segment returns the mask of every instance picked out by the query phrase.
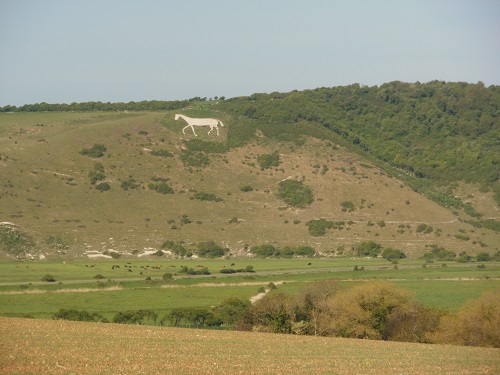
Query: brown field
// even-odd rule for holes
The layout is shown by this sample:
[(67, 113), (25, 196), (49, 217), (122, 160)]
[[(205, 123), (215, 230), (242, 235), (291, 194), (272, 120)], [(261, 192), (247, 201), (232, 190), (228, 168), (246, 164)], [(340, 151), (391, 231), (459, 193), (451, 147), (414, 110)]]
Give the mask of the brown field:
[(0, 318), (0, 373), (5, 374), (215, 374), (448, 374), (500, 374), (500, 349), (398, 343), (392, 342), (297, 336), (229, 331), (218, 331), (157, 327), (9, 318)]

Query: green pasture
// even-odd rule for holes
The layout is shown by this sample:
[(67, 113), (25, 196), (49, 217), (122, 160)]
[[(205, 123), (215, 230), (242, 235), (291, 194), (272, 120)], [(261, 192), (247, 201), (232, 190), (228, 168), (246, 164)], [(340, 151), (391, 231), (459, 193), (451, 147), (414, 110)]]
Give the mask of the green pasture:
[[(430, 306), (456, 310), (469, 300), (478, 297), (484, 292), (500, 289), (500, 264), (496, 262), (485, 263), (485, 268), (478, 268), (478, 264), (447, 262), (444, 268), (441, 263), (424, 265), (421, 261), (409, 260), (400, 262), (397, 269), (389, 262), (379, 259), (259, 259), (201, 260), (138, 261), (127, 262), (118, 260), (69, 263), (56, 262), (0, 262), (0, 315), (10, 316), (29, 315), (39, 318), (49, 318), (61, 308), (85, 309), (112, 318), (118, 311), (148, 309), (162, 315), (170, 309), (178, 307), (206, 307), (215, 306), (226, 298), (235, 297), (247, 299), (256, 294), (260, 287), (265, 287), (271, 282), (278, 284), (277, 292), (296, 293), (307, 284), (328, 279), (337, 279), (347, 288), (363, 282), (389, 281), (414, 293), (415, 300)], [(212, 274), (205, 276), (189, 276), (178, 272), (181, 266), (193, 268), (208, 267)], [(251, 264), (256, 272), (252, 273), (220, 274), (222, 268), (244, 268)], [(45, 274), (52, 274), (57, 281), (52, 283), (40, 281)], [(166, 283), (162, 282), (162, 275), (167, 272), (174, 274), (174, 279)], [(354, 271), (354, 266), (363, 267), (364, 271)], [(99, 274), (105, 278), (99, 280), (94, 277)], [(121, 267), (112, 269), (115, 264)]]

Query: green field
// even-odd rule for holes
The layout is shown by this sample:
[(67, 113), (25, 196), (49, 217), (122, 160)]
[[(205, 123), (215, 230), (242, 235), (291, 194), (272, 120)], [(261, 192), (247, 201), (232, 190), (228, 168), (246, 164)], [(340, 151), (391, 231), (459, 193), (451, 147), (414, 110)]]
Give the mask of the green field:
[[(447, 261), (447, 266), (429, 264), (423, 269), (421, 261), (407, 260), (399, 262), (398, 269), (386, 261), (379, 259), (250, 259), (245, 259), (149, 262), (98, 261), (83, 263), (39, 262), (35, 263), (15, 262), (0, 262), (0, 316), (21, 316), (25, 314), (40, 318), (49, 318), (61, 308), (84, 310), (99, 313), (110, 319), (119, 311), (147, 309), (152, 310), (162, 316), (171, 309), (179, 307), (207, 307), (216, 306), (226, 298), (235, 297), (247, 299), (256, 294), (258, 289), (272, 282), (279, 286), (274, 292), (296, 293), (310, 282), (333, 279), (340, 280), (345, 288), (362, 283), (383, 280), (391, 282), (412, 292), (415, 300), (433, 307), (457, 310), (467, 301), (479, 297), (481, 293), (500, 289), (500, 264), (496, 262), (486, 263), (485, 268), (478, 268), (476, 263), (465, 264)], [(202, 266), (208, 268), (213, 274), (206, 276), (187, 276), (176, 272), (183, 265), (191, 267)], [(218, 271), (233, 264), (237, 268), (252, 265), (256, 273), (222, 274)], [(52, 274), (57, 281), (53, 283), (39, 281), (46, 274)], [(162, 283), (162, 275), (167, 272), (174, 274), (174, 280)], [(355, 265), (363, 267), (365, 271), (352, 271)], [(104, 279), (95, 280), (97, 274), (102, 275)], [(119, 269), (112, 269), (112, 265), (120, 265)]]

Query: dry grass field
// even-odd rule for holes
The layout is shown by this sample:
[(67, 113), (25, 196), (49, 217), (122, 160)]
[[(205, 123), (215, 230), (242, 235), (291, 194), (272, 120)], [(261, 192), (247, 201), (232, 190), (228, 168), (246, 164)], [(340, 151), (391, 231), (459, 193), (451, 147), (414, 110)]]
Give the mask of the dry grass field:
[(271, 374), (484, 374), (500, 374), (500, 349), (414, 344), (347, 339), (312, 337), (228, 331), (218, 331), (172, 328), (9, 318), (0, 318), (0, 373), (5, 374)]

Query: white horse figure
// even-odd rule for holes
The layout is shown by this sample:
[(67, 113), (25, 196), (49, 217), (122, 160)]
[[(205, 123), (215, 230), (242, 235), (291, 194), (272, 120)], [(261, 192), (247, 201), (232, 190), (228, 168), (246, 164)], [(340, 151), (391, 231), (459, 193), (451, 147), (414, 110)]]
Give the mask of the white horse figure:
[(185, 131), (186, 128), (191, 127), (194, 135), (197, 136), (194, 129), (194, 126), (209, 126), (210, 128), (208, 135), (215, 128), (217, 132), (217, 136), (219, 136), (218, 124), (220, 124), (223, 128), (224, 124), (220, 120), (212, 118), (191, 118), (184, 115), (179, 114), (175, 114), (175, 120), (182, 118), (189, 124), (182, 129), (183, 134), (186, 134)]

